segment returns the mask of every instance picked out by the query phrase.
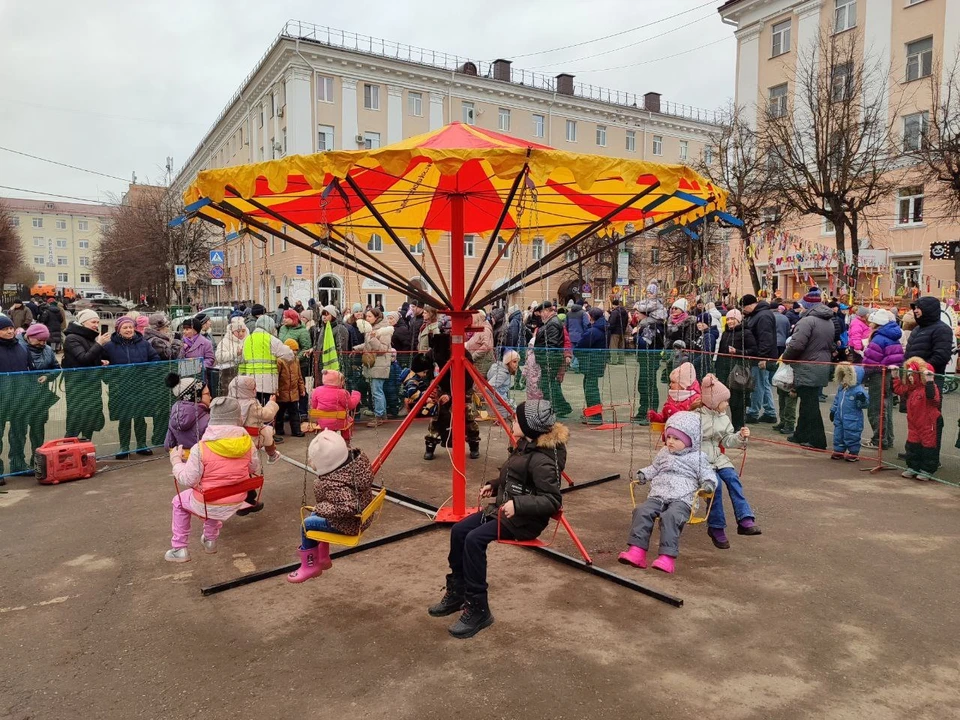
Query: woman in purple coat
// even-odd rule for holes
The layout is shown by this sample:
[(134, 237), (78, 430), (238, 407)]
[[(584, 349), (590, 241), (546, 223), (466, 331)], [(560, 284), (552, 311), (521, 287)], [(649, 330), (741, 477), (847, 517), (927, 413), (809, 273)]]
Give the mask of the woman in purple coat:
[(182, 327), (183, 343), (180, 352), (180, 359), (200, 359), (204, 369), (204, 383), (209, 385), (210, 377), (210, 371), (215, 363), (215, 352), (211, 341), (201, 333), (204, 321), (193, 318), (184, 322)]
[(868, 418), (873, 431), (872, 441), (864, 443), (865, 447), (877, 447), (881, 445), (880, 428), (881, 411), (883, 416), (883, 430), (882, 447), (887, 450), (894, 445), (893, 426), (893, 392), (892, 385), (893, 373), (884, 369), (891, 365), (902, 366), (905, 358), (903, 346), (901, 344), (902, 331), (891, 312), (879, 308), (867, 316), (871, 331), (869, 343), (864, 351), (862, 364), (865, 372), (864, 384), (869, 394)]

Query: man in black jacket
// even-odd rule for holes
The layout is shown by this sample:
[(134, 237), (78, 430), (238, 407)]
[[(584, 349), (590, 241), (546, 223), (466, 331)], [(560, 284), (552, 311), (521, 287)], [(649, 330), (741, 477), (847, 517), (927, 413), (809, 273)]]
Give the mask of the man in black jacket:
[[(942, 394), (944, 386), (944, 374), (954, 352), (954, 337), (951, 327), (941, 320), (941, 309), (939, 300), (931, 296), (923, 296), (911, 305), (918, 326), (910, 333), (905, 354), (906, 358), (919, 357), (929, 363), (934, 369), (935, 376), (934, 380)], [(937, 464), (939, 467), (939, 456), (944, 422), (941, 414), (937, 424)]]
[(776, 320), (768, 302), (759, 300), (754, 295), (748, 294), (742, 297), (745, 330), (753, 336), (756, 342), (758, 357), (763, 359), (752, 361), (752, 371), (755, 383), (745, 420), (751, 423), (760, 422), (773, 424), (777, 423), (776, 408), (773, 398), (771, 378), (775, 360), (779, 357), (776, 327)]
[(566, 364), (564, 356), (564, 326), (557, 316), (556, 308), (550, 300), (543, 302), (537, 309), (540, 313), (540, 319), (543, 324), (536, 334), (534, 342), (535, 357), (541, 370), (540, 388), (544, 397), (554, 409), (558, 417), (567, 417), (572, 412), (572, 408), (563, 395), (561, 383)]
[[(22, 404), (28, 397), (26, 383), (32, 379), (28, 376), (13, 375), (2, 377), (7, 373), (22, 373), (30, 371), (30, 363), (27, 348), (16, 339), (16, 329), (12, 320), (6, 315), (0, 314), (0, 397), (4, 398), (0, 406), (0, 458), (3, 453), (3, 441), (7, 423), (10, 425), (8, 439), (9, 445), (8, 455), (11, 473), (23, 472), (28, 469), (24, 459), (24, 448), (27, 427), (26, 416)], [(0, 476), (4, 472), (2, 459), (0, 459)], [(0, 477), (0, 485), (5, 484), (4, 480)]]
[(626, 330), (629, 323), (629, 317), (627, 311), (622, 307), (618, 298), (614, 298), (611, 302), (612, 306), (607, 324), (609, 331), (609, 349), (612, 351), (607, 364), (614, 365), (623, 364), (623, 351), (625, 348), (625, 340)]

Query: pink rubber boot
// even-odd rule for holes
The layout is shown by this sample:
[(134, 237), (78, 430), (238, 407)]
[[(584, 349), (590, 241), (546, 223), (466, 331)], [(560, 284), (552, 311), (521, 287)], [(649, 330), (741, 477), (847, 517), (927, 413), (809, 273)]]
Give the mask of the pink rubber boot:
[(319, 547), (307, 550), (299, 549), (298, 552), (302, 563), (298, 569), (287, 576), (288, 582), (295, 583), (301, 583), (305, 581), (321, 574), (324, 569), (318, 561), (318, 555)]
[(658, 569), (666, 573), (671, 574), (675, 573), (675, 564), (676, 560), (672, 556), (660, 555), (651, 565), (651, 567)]
[(330, 570), (332, 567), (332, 561), (330, 557), (330, 547), (328, 542), (320, 542), (316, 550), (317, 555), (316, 562), (322, 571)]
[(641, 569), (647, 567), (646, 560), (646, 551), (638, 546), (629, 545), (627, 551), (619, 554), (618, 558), (618, 562), (636, 567)]

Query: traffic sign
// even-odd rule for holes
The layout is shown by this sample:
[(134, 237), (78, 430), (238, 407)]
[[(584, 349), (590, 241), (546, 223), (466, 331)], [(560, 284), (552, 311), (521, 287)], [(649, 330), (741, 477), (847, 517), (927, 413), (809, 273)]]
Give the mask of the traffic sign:
[(296, 275), (303, 275), (303, 266), (301, 265), (297, 265), (295, 269), (296, 271)]
[(210, 274), (211, 278), (218, 279), (222, 279), (224, 276), (224, 269), (222, 265), (212, 265), (210, 269)]
[(225, 285), (225, 280), (221, 279), (212, 279), (211, 281), (211, 285), (214, 286), (221, 286)]
[(186, 282), (187, 278), (187, 269), (185, 265), (174, 265), (175, 273), (175, 282)]
[(210, 263), (214, 265), (223, 265), (225, 260), (223, 251), (214, 250), (209, 251)]

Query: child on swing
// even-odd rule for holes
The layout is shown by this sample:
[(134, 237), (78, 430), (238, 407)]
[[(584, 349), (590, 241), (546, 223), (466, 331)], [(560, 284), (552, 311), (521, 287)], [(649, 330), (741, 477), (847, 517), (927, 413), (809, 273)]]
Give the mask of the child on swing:
[(317, 576), (332, 567), (329, 543), (312, 540), (306, 536), (306, 531), (318, 531), (352, 535), (358, 535), (372, 522), (372, 518), (362, 525), (358, 516), (373, 499), (372, 488), (374, 477), (369, 459), (361, 450), (348, 448), (346, 441), (339, 433), (324, 428), (311, 442), (308, 451), (311, 468), (318, 474), (314, 484), (316, 502), (313, 514), (305, 518), (301, 531), (301, 542), (298, 550), (301, 566), (286, 577), (289, 583), (300, 583)]
[(701, 419), (701, 450), (708, 457), (719, 481), (707, 520), (708, 534), (717, 549), (729, 549), (730, 545), (725, 533), (726, 522), (723, 505), (722, 490), (725, 485), (733, 506), (739, 535), (760, 535), (761, 531), (755, 520), (754, 514), (744, 495), (740, 478), (733, 464), (720, 447), (725, 449), (745, 447), (751, 431), (745, 426), (737, 433), (727, 413), (731, 391), (712, 374), (708, 374), (703, 380), (701, 391), (701, 407), (698, 412)]
[(665, 423), (674, 413), (691, 410), (700, 397), (701, 388), (696, 378), (696, 370), (690, 362), (683, 362), (670, 373), (670, 382), (667, 399), (661, 412), (653, 410), (648, 411), (648, 419), (652, 422)]
[[(345, 376), (339, 372), (332, 370), (323, 370), (321, 384), (312, 391), (310, 401), (310, 408), (321, 413), (316, 423), (320, 430), (332, 430), (341, 434), (348, 445), (352, 434), (353, 421), (349, 416), (350, 412), (356, 410), (361, 400), (361, 395), (359, 391), (346, 391), (345, 386)], [(343, 412), (347, 412), (347, 418), (335, 417)]]
[(209, 408), (211, 401), (210, 391), (200, 379), (192, 377), (181, 378), (177, 373), (169, 373), (165, 379), (165, 384), (171, 389), (176, 400), (171, 409), (164, 446), (168, 451), (179, 445), (185, 448), (192, 448), (204, 433), (209, 423)]
[(169, 562), (183, 563), (191, 560), (188, 548), (192, 513), (205, 518), (201, 542), (206, 553), (215, 553), (217, 541), (223, 522), (247, 505), (244, 493), (227, 497), (214, 502), (204, 502), (203, 491), (234, 484), (260, 473), (260, 462), (252, 441), (241, 424), (241, 413), (239, 404), (233, 397), (219, 397), (211, 401), (209, 425), (200, 440), (192, 449), (187, 460), (183, 459), (184, 447), (179, 445), (170, 450), (170, 458), (177, 485), (184, 489), (172, 499), (172, 528), (171, 549), (166, 552), (164, 559)]
[(689, 519), (696, 492), (713, 493), (717, 486), (717, 477), (708, 457), (701, 450), (701, 422), (697, 413), (682, 411), (671, 416), (666, 422), (665, 445), (654, 458), (653, 463), (637, 472), (637, 480), (640, 484), (651, 483), (648, 499), (634, 510), (631, 532), (628, 541), (628, 549), (618, 556), (618, 562), (640, 568), (647, 567), (646, 556), (654, 521), (660, 517), (660, 537), (658, 557), (651, 566), (666, 573), (674, 573), (676, 560), (679, 552), (679, 539), (682, 529)]

